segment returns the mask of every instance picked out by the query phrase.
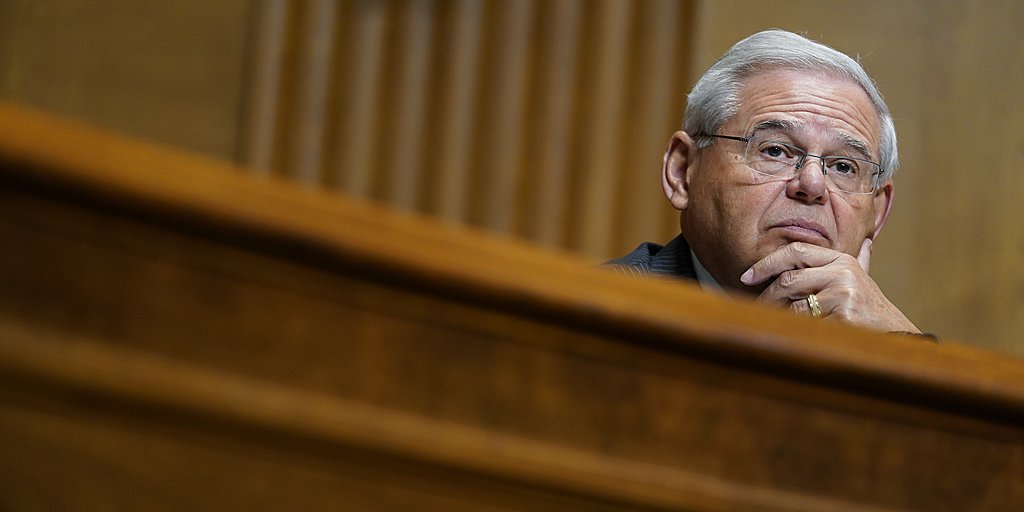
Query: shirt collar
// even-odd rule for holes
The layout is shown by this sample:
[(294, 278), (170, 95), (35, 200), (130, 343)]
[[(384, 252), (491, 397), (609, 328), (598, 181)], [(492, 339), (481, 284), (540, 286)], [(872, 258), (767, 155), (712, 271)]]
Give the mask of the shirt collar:
[(708, 291), (722, 292), (724, 291), (722, 287), (700, 262), (691, 248), (690, 250), (690, 254), (697, 277), (699, 283), (703, 290)]

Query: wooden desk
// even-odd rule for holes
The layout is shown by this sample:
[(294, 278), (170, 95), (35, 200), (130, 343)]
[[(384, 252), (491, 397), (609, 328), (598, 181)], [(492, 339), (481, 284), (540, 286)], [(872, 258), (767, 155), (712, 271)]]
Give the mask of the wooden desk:
[(633, 280), (594, 268), (588, 262), (341, 198), (243, 175), (227, 165), (122, 138), (8, 105), (0, 105), (0, 430), (0, 508), (13, 510), (92, 509), (169, 510), (782, 510), (1023, 510), (1024, 506), (1024, 361), (960, 345), (878, 334), (708, 295), (685, 283)]

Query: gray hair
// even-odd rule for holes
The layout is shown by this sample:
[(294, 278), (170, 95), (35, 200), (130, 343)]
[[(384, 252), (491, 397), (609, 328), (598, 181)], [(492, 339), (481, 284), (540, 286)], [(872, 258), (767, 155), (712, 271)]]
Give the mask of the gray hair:
[[(694, 137), (716, 133), (739, 109), (739, 92), (746, 78), (759, 71), (770, 69), (783, 69), (821, 72), (854, 81), (867, 93), (877, 113), (881, 130), (880, 139), (880, 162), (883, 180), (890, 178), (898, 166), (895, 128), (889, 109), (873, 81), (857, 61), (837, 50), (794, 33), (776, 29), (756, 33), (737, 43), (722, 56), (698, 81), (688, 96), (683, 130)], [(697, 143), (700, 148), (709, 146), (714, 139), (699, 137)]]

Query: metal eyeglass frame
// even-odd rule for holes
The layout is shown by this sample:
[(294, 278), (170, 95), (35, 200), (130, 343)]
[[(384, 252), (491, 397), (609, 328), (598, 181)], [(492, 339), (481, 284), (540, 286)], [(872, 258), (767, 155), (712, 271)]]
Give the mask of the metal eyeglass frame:
[[(709, 134), (701, 133), (696, 137), (703, 137), (718, 138), (743, 142), (745, 144), (744, 151), (745, 159), (748, 148), (749, 142), (753, 139), (775, 142), (798, 151), (802, 155), (798, 161), (791, 165), (798, 171), (806, 162), (808, 157), (813, 157), (821, 160), (821, 165), (822, 175), (828, 176), (827, 167), (825, 161), (826, 158), (841, 158), (870, 164), (874, 166), (877, 170), (873, 173), (871, 190), (864, 192), (850, 191), (839, 188), (830, 190), (842, 193), (866, 195), (872, 194), (877, 191), (881, 174), (881, 164), (876, 162), (860, 158), (837, 155), (818, 155), (812, 154), (792, 144), (756, 137), (746, 137), (716, 134)], [(746, 166), (753, 171), (767, 176), (773, 176), (754, 169), (748, 165)]]

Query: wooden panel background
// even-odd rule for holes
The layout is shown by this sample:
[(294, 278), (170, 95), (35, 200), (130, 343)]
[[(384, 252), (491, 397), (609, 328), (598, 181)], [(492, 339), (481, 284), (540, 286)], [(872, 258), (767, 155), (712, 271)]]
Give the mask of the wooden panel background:
[(265, 2), (258, 11), (248, 119), (240, 160), (250, 166), (285, 174), (310, 185), (336, 187), (354, 196), (377, 199), (396, 206), (531, 239), (552, 247), (570, 247), (598, 257), (614, 253), (646, 236), (660, 238), (670, 234), (675, 216), (658, 205), (657, 165), (666, 136), (677, 123), (683, 100), (679, 84), (687, 81), (688, 5), (674, 1), (627, 2), (574, 0), (497, 2), (412, 0), (406, 1), (280, 1)]
[(1024, 114), (1016, 92), (1024, 89), (1024, 4), (1007, 0), (795, 1), (767, 11), (751, 0), (646, 1), (303, 0), (146, 2), (62, 0), (5, 0), (0, 26), (0, 92), (2, 96), (159, 141), (252, 165), (258, 172), (282, 174), (315, 187), (325, 187), (601, 259), (622, 253), (644, 239), (666, 241), (675, 231), (675, 214), (661, 196), (657, 173), (665, 141), (679, 123), (691, 81), (737, 39), (763, 28), (780, 27), (803, 32), (861, 58), (880, 84), (896, 116), (903, 158), (893, 218), (878, 244), (872, 271), (882, 286), (921, 327), (941, 335), (1024, 354), (1018, 334), (1024, 327), (1024, 207), (1018, 199), (1024, 191)]
[(230, 159), (237, 146), (239, 119), (242, 114), (241, 85), (245, 80), (247, 19), (251, 8), (245, 0), (186, 0), (170, 2), (123, 0), (84, 1), (80, 0), (2, 0), (0, 10), (0, 96), (84, 119), (98, 124), (173, 145)]

